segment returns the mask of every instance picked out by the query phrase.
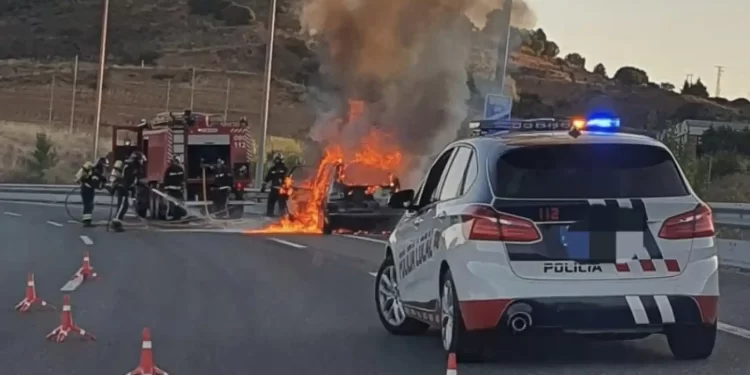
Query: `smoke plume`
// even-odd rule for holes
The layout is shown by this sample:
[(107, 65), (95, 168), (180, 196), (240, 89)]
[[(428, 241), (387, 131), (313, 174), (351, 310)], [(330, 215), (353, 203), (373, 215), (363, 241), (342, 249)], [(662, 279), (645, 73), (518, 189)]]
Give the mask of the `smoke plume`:
[[(354, 147), (372, 129), (379, 128), (392, 135), (399, 149), (405, 152), (408, 163), (401, 172), (414, 171), (413, 175), (402, 175), (402, 181), (408, 186), (414, 186), (433, 156), (449, 142), (455, 139), (461, 124), (467, 117), (466, 103), (470, 96), (466, 69), (474, 31), (485, 27), (489, 13), (502, 7), (506, 0), (305, 0), (301, 17), (302, 31), (318, 43), (321, 72), (336, 90), (326, 92), (328, 110), (318, 118), (310, 137), (324, 145), (333, 143)], [(367, 102), (364, 118), (344, 126), (331, 119), (340, 117), (347, 112), (346, 103), (350, 98)], [(535, 21), (534, 13), (522, 0), (514, 0), (512, 24), (530, 27)]]

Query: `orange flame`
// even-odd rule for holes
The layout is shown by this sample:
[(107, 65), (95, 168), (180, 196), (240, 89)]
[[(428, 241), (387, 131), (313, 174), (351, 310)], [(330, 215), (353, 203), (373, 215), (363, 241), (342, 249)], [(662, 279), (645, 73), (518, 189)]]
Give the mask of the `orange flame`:
[[(333, 177), (343, 183), (370, 186), (367, 194), (371, 194), (381, 185), (387, 184), (393, 186), (393, 172), (399, 173), (403, 172), (403, 156), (388, 135), (377, 130), (373, 130), (362, 138), (355, 149), (350, 149), (341, 144), (329, 145), (325, 150), (324, 156), (318, 165), (316, 175), (298, 185), (296, 191), (292, 186), (292, 177), (286, 178), (282, 189), (289, 189), (291, 206), (296, 208), (290, 215), (286, 215), (277, 222), (262, 229), (249, 231), (247, 233), (322, 233), (324, 222), (323, 206), (329, 193), (329, 184)], [(349, 122), (359, 118), (364, 110), (364, 104), (360, 102), (350, 102)], [(297, 194), (300, 188), (309, 190), (309, 194)], [(363, 166), (366, 168), (346, 168), (355, 165)]]

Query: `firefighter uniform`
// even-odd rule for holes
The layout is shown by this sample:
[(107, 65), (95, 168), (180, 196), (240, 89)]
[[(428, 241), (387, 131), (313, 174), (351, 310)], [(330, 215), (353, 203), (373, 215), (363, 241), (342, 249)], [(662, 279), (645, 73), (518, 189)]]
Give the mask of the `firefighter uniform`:
[(143, 171), (144, 165), (146, 158), (141, 152), (135, 150), (125, 162), (117, 161), (114, 166), (110, 175), (111, 192), (117, 197), (117, 210), (111, 224), (112, 229), (117, 232), (124, 231), (122, 223), (129, 207), (129, 196), (134, 190)]
[(227, 215), (228, 203), (230, 193), (233, 186), (234, 179), (230, 167), (226, 165), (222, 159), (218, 159), (217, 162), (214, 173), (214, 187), (213, 202), (216, 210), (221, 213), (221, 217)]
[[(167, 195), (180, 201), (184, 200), (184, 181), (185, 183), (184, 169), (180, 164), (180, 160), (176, 157), (170, 161), (170, 166), (165, 171), (163, 179), (164, 188)], [(185, 214), (183, 209), (172, 202), (168, 202), (168, 211), (167, 216), (173, 219), (179, 219)]]
[(78, 171), (75, 176), (76, 183), (80, 184), (80, 191), (83, 209), (81, 220), (84, 227), (90, 227), (92, 224), (92, 215), (94, 207), (95, 195), (96, 190), (102, 188), (105, 182), (104, 176), (106, 165), (106, 159), (100, 158), (96, 165), (87, 161)]
[(282, 187), (289, 171), (284, 163), (283, 155), (277, 153), (274, 159), (274, 164), (269, 170), (266, 175), (262, 189), (262, 191), (265, 191), (266, 185), (270, 184), (270, 188), (267, 200), (267, 216), (271, 217), (275, 216), (275, 207), (278, 201), (280, 214), (283, 215), (286, 211), (286, 201), (289, 195), (285, 194), (281, 194)]

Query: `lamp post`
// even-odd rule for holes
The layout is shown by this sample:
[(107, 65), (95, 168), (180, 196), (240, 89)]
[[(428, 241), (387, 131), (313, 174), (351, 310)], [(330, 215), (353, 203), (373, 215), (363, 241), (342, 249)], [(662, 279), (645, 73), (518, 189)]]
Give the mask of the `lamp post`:
[(270, 95), (272, 75), (272, 68), (274, 44), (275, 37), (276, 17), (277, 0), (271, 0), (271, 4), (269, 17), (268, 32), (265, 66), (265, 71), (264, 94), (262, 106), (262, 116), (261, 120), (262, 126), (262, 132), (260, 142), (260, 147), (258, 157), (258, 163), (256, 167), (255, 186), (260, 188), (263, 180), (263, 172), (265, 161), (266, 148), (268, 128), (268, 122), (270, 106)]
[(101, 116), (103, 93), (103, 84), (106, 59), (106, 47), (108, 23), (109, 4), (109, 0), (104, 0), (104, 8), (102, 18), (100, 54), (99, 69), (97, 87), (97, 101), (95, 121), (94, 147), (93, 152), (93, 159), (96, 159), (98, 155), (99, 137), (100, 131)]

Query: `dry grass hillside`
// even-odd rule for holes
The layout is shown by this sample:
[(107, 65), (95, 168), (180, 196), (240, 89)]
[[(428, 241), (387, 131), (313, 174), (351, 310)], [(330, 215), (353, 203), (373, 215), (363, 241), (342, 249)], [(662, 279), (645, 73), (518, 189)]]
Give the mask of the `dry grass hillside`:
[[(222, 114), (227, 110), (230, 121), (245, 115), (256, 130), (260, 119), (268, 1), (263, 0), (132, 0), (111, 2), (108, 56), (110, 64), (106, 76), (103, 121), (110, 123), (130, 123), (167, 109), (178, 111), (191, 106), (191, 68), (198, 68), (192, 99), (196, 111)], [(47, 124), (51, 108), (52, 126), (66, 130), (70, 121), (74, 56), (79, 55), (82, 61), (79, 72), (74, 123), (78, 132), (87, 132), (94, 122), (96, 65), (99, 50), (100, 1), (8, 0), (0, 10), (0, 120)], [(660, 126), (684, 118), (706, 118), (722, 120), (750, 120), (750, 103), (746, 100), (729, 101), (681, 95), (652, 84), (626, 85), (604, 75), (594, 73), (558, 57), (542, 57), (524, 44), (511, 55), (508, 71), (515, 81), (518, 100), (514, 107), (520, 115), (573, 115), (597, 108), (608, 108), (617, 112), (630, 127)], [(315, 115), (309, 102), (306, 83), (318, 66), (313, 53), (299, 37), (299, 0), (280, 0), (278, 13), (270, 134), (304, 139)], [(480, 70), (493, 70), (494, 39), (477, 30), (469, 69), (471, 74), (486, 75)], [(482, 101), (475, 92), (472, 113), (480, 113)], [(619, 67), (608, 67), (610, 77)]]

